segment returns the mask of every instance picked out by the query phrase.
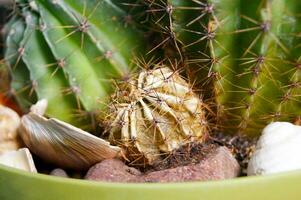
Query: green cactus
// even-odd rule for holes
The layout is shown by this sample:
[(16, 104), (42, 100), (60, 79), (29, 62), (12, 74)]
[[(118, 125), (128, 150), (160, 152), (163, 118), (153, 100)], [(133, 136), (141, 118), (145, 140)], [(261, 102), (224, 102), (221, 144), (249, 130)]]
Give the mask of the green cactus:
[(127, 77), (134, 65), (132, 63), (137, 56), (143, 53), (144, 39), (141, 33), (133, 25), (125, 25), (126, 13), (112, 1), (58, 0), (38, 0), (34, 1), (20, 0), (16, 3), (18, 8), (15, 15), (5, 27), (6, 39), (6, 45), (5, 60), (11, 72), (12, 82), (12, 90), (22, 108), (26, 110), (38, 99), (46, 98), (49, 103), (47, 111), (47, 115), (82, 127), (86, 117), (78, 117), (78, 115), (88, 116), (96, 110), (102, 107), (109, 94), (113, 91), (113, 84), (109, 83), (112, 78)]
[[(288, 1), (282, 0), (184, 0), (150, 0), (140, 2), (149, 5), (148, 13), (152, 14), (153, 25), (162, 37), (161, 47), (167, 48), (162, 43), (172, 41), (168, 48), (178, 53), (178, 60), (183, 61), (186, 70), (196, 78), (198, 89), (202, 91), (210, 104), (214, 105), (217, 128), (226, 132), (253, 135), (259, 134), (261, 128), (271, 121), (279, 120), (292, 121), (301, 115), (300, 54), (300, 20), (301, 2), (297, 0)], [(153, 47), (159, 47), (155, 43)]]
[[(10, 21), (4, 28), (4, 32), (6, 33), (6, 42), (5, 61), (9, 64), (11, 72), (16, 71), (13, 73), (11, 73), (12, 77), (11, 90), (10, 92), (14, 94), (17, 98), (20, 105), (23, 109), (29, 106), (31, 101), (35, 101), (35, 95), (30, 95), (30, 83), (29, 72), (24, 63), (19, 56), (22, 54), (22, 48), (19, 47), (19, 44), (22, 40), (25, 28), (25, 25), (20, 17), (14, 16)], [(18, 64), (18, 70), (14, 70), (17, 64)]]

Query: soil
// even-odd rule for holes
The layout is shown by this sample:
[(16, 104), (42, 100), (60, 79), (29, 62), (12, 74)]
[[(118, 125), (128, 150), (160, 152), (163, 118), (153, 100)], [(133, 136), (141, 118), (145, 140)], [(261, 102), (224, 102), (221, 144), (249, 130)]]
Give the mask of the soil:
[(196, 164), (203, 160), (207, 155), (215, 150), (219, 146), (226, 146), (232, 153), (235, 157), (239, 164), (242, 170), (241, 176), (245, 176), (248, 163), (251, 155), (255, 148), (257, 138), (250, 138), (245, 136), (231, 135), (227, 135), (220, 133), (213, 133), (210, 137), (206, 143), (189, 143), (172, 152), (172, 153), (166, 156), (162, 156), (162, 160), (153, 166), (144, 166), (138, 169), (144, 172), (149, 172), (167, 169), (174, 168), (180, 166), (185, 166), (191, 164)]
[(226, 135), (222, 133), (215, 133), (210, 136), (210, 140), (213, 142), (222, 146), (225, 146), (229, 148), (239, 163), (242, 170), (242, 172), (241, 176), (246, 176), (246, 172), (248, 164), (249, 161), (251, 156), (255, 149), (256, 143), (258, 139), (259, 138), (252, 138), (242, 135)]
[(206, 156), (207, 155), (215, 150), (216, 150), (219, 145), (212, 143), (206, 142), (208, 143), (189, 143), (172, 152), (172, 153), (167, 156), (161, 161), (157, 163), (153, 166), (148, 168), (147, 170), (148, 172), (161, 170), (173, 168), (180, 166), (185, 166), (191, 164), (196, 164), (203, 160)]

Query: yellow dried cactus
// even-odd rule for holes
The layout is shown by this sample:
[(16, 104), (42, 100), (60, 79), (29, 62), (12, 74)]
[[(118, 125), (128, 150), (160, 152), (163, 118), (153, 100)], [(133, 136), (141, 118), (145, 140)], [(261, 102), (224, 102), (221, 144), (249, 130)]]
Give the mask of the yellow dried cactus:
[(107, 125), (107, 131), (109, 134), (109, 140), (113, 143), (119, 145), (128, 150), (127, 155), (129, 155), (128, 159), (138, 164), (142, 161), (151, 164), (159, 160), (161, 154), (168, 153), (182, 145), (192, 141), (198, 141), (203, 142), (206, 138), (208, 128), (204, 109), (205, 107), (201, 99), (192, 90), (192, 86), (188, 83), (177, 73), (164, 66), (160, 66), (150, 70), (144, 70), (118, 85), (118, 90), (113, 96), (109, 108), (109, 113), (104, 120)]

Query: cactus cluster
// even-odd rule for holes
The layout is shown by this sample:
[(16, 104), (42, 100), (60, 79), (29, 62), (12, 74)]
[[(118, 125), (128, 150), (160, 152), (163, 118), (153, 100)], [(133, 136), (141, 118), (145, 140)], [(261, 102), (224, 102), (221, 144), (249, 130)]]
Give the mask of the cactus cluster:
[[(301, 74), (300, 39), (301, 27), (300, 22), (301, 4), (300, 0), (114, 0), (18, 0), (16, 12), (4, 29), (6, 36), (5, 61), (9, 67), (12, 80), (11, 91), (25, 110), (38, 99), (47, 98), (49, 105), (46, 114), (81, 127), (95, 111), (106, 114), (99, 117), (109, 133), (109, 140), (134, 152), (140, 152), (150, 162), (155, 161), (160, 153), (169, 152), (183, 144), (193, 140), (204, 141), (210, 129), (235, 134), (258, 135), (263, 127), (271, 121), (292, 121), (301, 118)], [(192, 86), (204, 99), (204, 104), (192, 90)], [(170, 71), (167, 67), (178, 66), (176, 72)], [(148, 64), (141, 67), (137, 66), (140, 60)], [(212, 113), (208, 119), (204, 107)], [(111, 80), (115, 78), (121, 80), (122, 85)], [(179, 72), (184, 73), (186, 80), (180, 77)], [(112, 94), (113, 99), (108, 103), (108, 97)], [(111, 92), (118, 86), (115, 95)], [(155, 65), (148, 65), (155, 60)]]

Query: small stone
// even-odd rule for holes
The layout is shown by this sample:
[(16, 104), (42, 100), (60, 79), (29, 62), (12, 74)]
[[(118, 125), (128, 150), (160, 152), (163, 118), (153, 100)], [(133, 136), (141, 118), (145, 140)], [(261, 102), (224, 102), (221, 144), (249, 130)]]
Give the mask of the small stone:
[(107, 159), (91, 167), (88, 172), (85, 178), (85, 179), (92, 180), (100, 181), (115, 182), (137, 182), (135, 181), (139, 178), (136, 178), (141, 175), (140, 171), (134, 168), (129, 167), (122, 162), (121, 160), (115, 159)]
[(249, 161), (247, 170), (248, 176), (255, 175), (265, 175), (301, 169), (301, 157), (299, 156), (301, 152), (301, 126), (297, 125), (287, 122), (272, 122), (263, 129), (262, 134), (259, 139), (257, 143), (256, 148)]
[(85, 178), (89, 180), (105, 181), (112, 182), (175, 182), (198, 181), (218, 180), (227, 179), (233, 178), (238, 176), (240, 172), (240, 167), (238, 163), (229, 150), (225, 147), (218, 147), (216, 150), (210, 153), (202, 160), (196, 164), (191, 164), (184, 166), (175, 167), (175, 168), (161, 170), (143, 174), (141, 172), (134, 168), (129, 167), (119, 160), (115, 159), (106, 160), (99, 163), (93, 166), (88, 172)]
[(175, 182), (198, 181), (220, 180), (233, 178), (238, 176), (240, 172), (240, 167), (238, 163), (229, 150), (225, 147), (219, 147), (213, 152), (208, 155), (205, 159), (201, 161), (197, 164), (191, 164), (186, 166), (176, 167), (176, 168), (157, 171), (146, 174), (143, 178), (145, 182)]
[(65, 170), (64, 170), (60, 168), (55, 168), (57, 169), (53, 169), (50, 173), (50, 175), (55, 176), (61, 177), (65, 177), (68, 178), (69, 177)]

